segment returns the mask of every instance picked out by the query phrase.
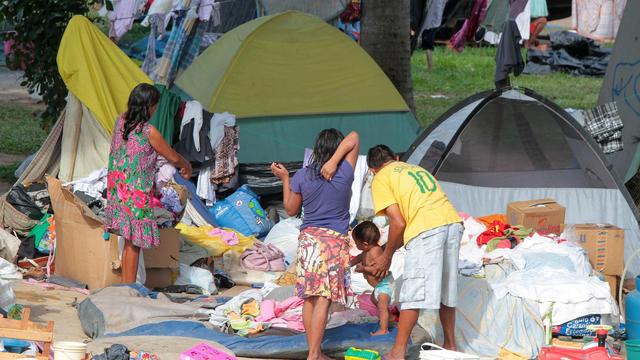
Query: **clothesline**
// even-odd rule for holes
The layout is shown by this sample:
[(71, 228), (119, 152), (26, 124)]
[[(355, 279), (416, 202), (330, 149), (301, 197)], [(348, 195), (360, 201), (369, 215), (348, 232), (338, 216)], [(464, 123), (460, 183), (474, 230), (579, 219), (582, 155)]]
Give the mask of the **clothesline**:
[[(190, 7), (186, 9), (178, 10), (174, 10), (171, 12), (183, 11), (187, 11), (191, 9), (198, 10), (203, 9), (209, 7), (213, 7), (217, 5), (217, 4), (221, 4), (228, 3), (236, 1), (237, 0), (223, 0), (221, 1), (216, 1), (215, 3), (211, 4), (204, 5), (200, 5), (197, 7)], [(128, 17), (118, 17), (113, 19), (109, 19), (109, 20), (114, 22), (119, 20), (123, 20), (136, 19), (141, 17), (143, 16), (130, 16)]]

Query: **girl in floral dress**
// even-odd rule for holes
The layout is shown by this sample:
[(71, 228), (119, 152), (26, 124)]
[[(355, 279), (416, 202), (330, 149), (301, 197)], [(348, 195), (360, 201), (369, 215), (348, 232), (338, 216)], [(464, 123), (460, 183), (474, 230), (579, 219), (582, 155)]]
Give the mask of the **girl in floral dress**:
[(140, 249), (159, 245), (159, 233), (153, 208), (160, 205), (154, 186), (157, 156), (161, 155), (177, 168), (185, 179), (190, 179), (192, 171), (191, 165), (168, 145), (158, 130), (149, 123), (155, 111), (160, 98), (160, 92), (150, 84), (139, 84), (132, 91), (129, 98), (127, 112), (119, 117), (113, 132), (108, 168), (105, 231), (124, 237), (125, 243), (122, 258), (122, 283), (135, 283)]

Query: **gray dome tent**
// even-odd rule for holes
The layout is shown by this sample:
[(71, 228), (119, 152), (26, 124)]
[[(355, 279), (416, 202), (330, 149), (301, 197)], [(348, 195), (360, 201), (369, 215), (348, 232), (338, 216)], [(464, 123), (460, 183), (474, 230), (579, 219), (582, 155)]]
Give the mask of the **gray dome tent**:
[[(639, 248), (640, 230), (638, 223), (639, 214), (625, 186), (610, 170), (609, 164), (598, 146), (575, 119), (555, 104), (530, 90), (503, 89), (473, 95), (452, 108), (441, 117), (418, 138), (403, 157), (406, 162), (420, 165), (433, 173), (457, 209), (475, 216), (506, 212), (507, 202), (532, 199), (553, 198), (566, 208), (566, 223), (610, 223), (625, 229), (625, 259)], [(634, 274), (640, 273), (637, 263), (629, 269)]]

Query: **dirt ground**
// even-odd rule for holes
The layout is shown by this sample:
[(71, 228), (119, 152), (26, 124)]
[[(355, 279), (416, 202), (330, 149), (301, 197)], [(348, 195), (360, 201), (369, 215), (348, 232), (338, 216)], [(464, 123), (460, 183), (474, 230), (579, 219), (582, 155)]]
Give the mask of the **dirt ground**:
[[(31, 321), (44, 324), (48, 321), (54, 321), (54, 341), (74, 341), (87, 343), (89, 352), (100, 353), (105, 348), (113, 344), (119, 343), (134, 349), (150, 349), (162, 359), (178, 359), (180, 352), (176, 349), (186, 349), (197, 344), (192, 340), (187, 340), (183, 338), (157, 337), (106, 338), (93, 341), (83, 332), (75, 306), (85, 299), (86, 295), (71, 289), (48, 289), (34, 284), (30, 284), (21, 280), (13, 282), (12, 286), (16, 295), (17, 302), (31, 309)], [(249, 287), (237, 286), (222, 293), (223, 296), (235, 296)], [(220, 345), (215, 343), (210, 343), (218, 348), (231, 352)]]

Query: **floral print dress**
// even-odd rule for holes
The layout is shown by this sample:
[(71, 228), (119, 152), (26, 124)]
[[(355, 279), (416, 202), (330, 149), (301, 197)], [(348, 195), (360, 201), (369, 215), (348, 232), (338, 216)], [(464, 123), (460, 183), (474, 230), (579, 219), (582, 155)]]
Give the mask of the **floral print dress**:
[(159, 236), (158, 227), (153, 209), (159, 202), (155, 196), (154, 182), (156, 167), (157, 153), (150, 143), (149, 138), (151, 125), (146, 123), (130, 132), (127, 142), (123, 138), (125, 118), (122, 114), (117, 122), (113, 135), (109, 159), (107, 186), (107, 204), (106, 209), (105, 231), (119, 235), (130, 241), (136, 246), (146, 248), (159, 245)]

